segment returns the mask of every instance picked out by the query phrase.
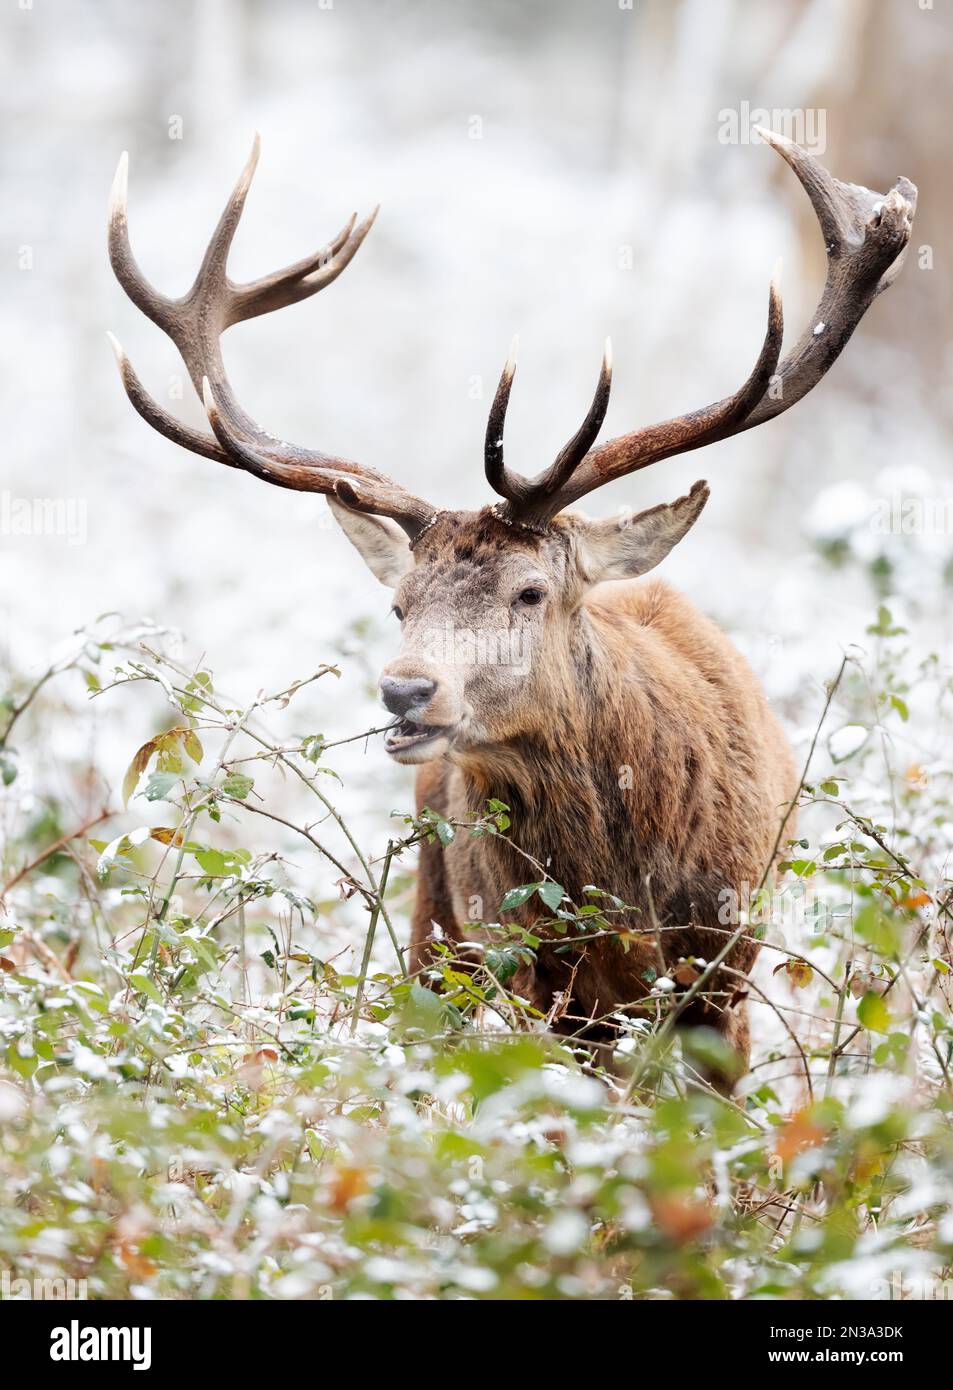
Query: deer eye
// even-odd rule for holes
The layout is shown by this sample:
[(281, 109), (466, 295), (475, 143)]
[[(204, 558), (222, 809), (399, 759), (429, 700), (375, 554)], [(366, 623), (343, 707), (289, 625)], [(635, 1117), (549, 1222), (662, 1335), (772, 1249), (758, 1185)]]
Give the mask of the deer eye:
[(544, 591), (535, 587), (528, 587), (518, 594), (518, 602), (527, 606), (536, 606), (541, 603), (545, 595)]
[(403, 621), (405, 615), (403, 610), (399, 605), (394, 605), (391, 611), (400, 623)]

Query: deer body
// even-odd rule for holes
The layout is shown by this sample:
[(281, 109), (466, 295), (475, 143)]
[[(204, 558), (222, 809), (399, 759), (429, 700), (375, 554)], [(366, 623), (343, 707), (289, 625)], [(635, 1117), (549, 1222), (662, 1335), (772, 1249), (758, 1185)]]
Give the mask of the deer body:
[[(137, 266), (128, 240), (125, 155), (119, 163), (110, 212), (109, 253), (116, 275), (134, 303), (174, 340), (206, 409), (211, 433), (186, 426), (148, 394), (114, 339), (123, 384), (134, 407), (153, 428), (191, 451), (284, 487), (325, 494), (336, 518), (377, 578), (392, 589), (403, 647), (381, 678), (382, 700), (395, 716), (384, 747), (396, 761), (418, 766), (418, 803), (465, 824), (495, 799), (511, 808), (511, 835), (474, 838), (462, 832), (446, 850), (423, 846), (412, 942), (415, 968), (426, 967), (434, 926), (456, 941), (479, 940), (479, 925), (507, 916), (535, 929), (542, 911), (537, 898), (504, 915), (503, 894), (545, 872), (580, 906), (590, 885), (614, 895), (635, 915), (627, 951), (614, 932), (559, 953), (547, 937), (515, 984), (556, 1027), (596, 1039), (607, 1014), (637, 1005), (647, 992), (649, 966), (666, 973), (681, 956), (711, 959), (726, 945), (724, 895), (759, 886), (778, 845), (796, 784), (789, 748), (750, 670), (724, 634), (663, 583), (637, 578), (657, 566), (696, 522), (709, 494), (702, 481), (675, 502), (599, 522), (570, 510), (586, 493), (647, 466), (767, 422), (810, 392), (836, 359), (871, 302), (896, 279), (910, 235), (917, 189), (902, 177), (886, 195), (836, 180), (811, 155), (778, 135), (760, 132), (796, 173), (814, 207), (827, 250), (827, 277), (817, 308), (794, 348), (781, 358), (782, 315), (777, 283), (772, 281), (764, 342), (748, 379), (734, 394), (703, 408), (596, 445), (612, 385), (608, 343), (591, 406), (582, 424), (546, 470), (527, 480), (503, 462), (503, 429), (516, 361), (510, 354), (491, 409), (484, 448), (486, 478), (502, 501), (477, 513), (440, 510), (364, 464), (278, 441), (242, 410), (225, 375), (219, 338), (230, 325), (301, 301), (332, 283), (358, 251), (376, 216), (350, 221), (322, 251), (250, 283), (233, 283), (225, 267), (258, 156), (258, 142), (224, 210), (191, 290), (176, 300), (154, 290)], [(758, 945), (741, 935), (708, 988), (683, 1016), (712, 1024), (744, 1050), (747, 1031), (737, 997)]]
[[(424, 764), (417, 773), (418, 808), (430, 807), (462, 826), (483, 813), (490, 797), (510, 807), (511, 835), (472, 838), (462, 832), (446, 850), (431, 844), (423, 848), (413, 931), (413, 969), (427, 965), (435, 925), (448, 939), (488, 941), (475, 923), (501, 921), (500, 904), (508, 889), (539, 876), (521, 850), (544, 868), (576, 904), (598, 901), (584, 891), (592, 885), (615, 895), (635, 911), (623, 923), (632, 932), (625, 949), (611, 936), (558, 955), (543, 943), (534, 964), (521, 970), (514, 987), (567, 1031), (598, 1038), (609, 1030), (583, 1020), (598, 1019), (645, 996), (662, 952), (668, 965), (688, 956), (709, 960), (725, 945), (732, 901), (758, 885), (769, 863), (797, 783), (790, 748), (750, 668), (721, 631), (666, 584), (651, 580), (597, 584), (545, 636), (560, 649), (528, 674), (516, 731)], [(745, 1033), (742, 1002), (731, 1012), (712, 1004), (694, 1013), (741, 1043)], [(435, 531), (428, 553), (471, 548), (476, 522), (444, 537)], [(536, 898), (501, 917), (539, 931), (540, 904)], [(746, 974), (758, 947), (743, 939), (726, 964)], [(434, 563), (425, 549), (417, 561), (423, 578)], [(513, 544), (500, 526), (499, 545)], [(549, 934), (556, 946), (567, 938)]]

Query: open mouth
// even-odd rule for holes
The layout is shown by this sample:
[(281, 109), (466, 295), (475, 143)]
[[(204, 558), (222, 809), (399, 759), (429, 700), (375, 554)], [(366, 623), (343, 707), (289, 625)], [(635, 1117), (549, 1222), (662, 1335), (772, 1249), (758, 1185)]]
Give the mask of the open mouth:
[(413, 722), (410, 718), (402, 718), (389, 728), (385, 736), (384, 745), (387, 752), (393, 754), (399, 754), (415, 750), (450, 734), (450, 726), (428, 725)]

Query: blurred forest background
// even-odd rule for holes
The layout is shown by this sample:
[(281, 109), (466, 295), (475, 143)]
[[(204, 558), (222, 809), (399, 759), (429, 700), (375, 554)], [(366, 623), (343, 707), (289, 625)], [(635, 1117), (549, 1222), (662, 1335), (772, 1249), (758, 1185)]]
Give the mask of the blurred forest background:
[[(701, 474), (714, 486), (704, 521), (664, 571), (731, 631), (778, 702), (795, 739), (805, 737), (843, 646), (861, 642), (879, 598), (909, 627), (914, 651), (950, 649), (950, 534), (878, 536), (869, 519), (878, 498), (950, 493), (951, 341), (949, 79), (953, 32), (948, 5), (844, 0), (543, 3), (185, 0), (150, 6), (76, 2), (4, 7), (0, 59), (2, 206), (4, 487), (11, 498), (73, 499), (83, 507), (83, 537), (3, 535), (0, 541), (0, 657), (19, 676), (42, 671), (78, 627), (105, 612), (147, 616), (183, 634), (179, 655), (204, 659), (225, 691), (278, 690), (324, 661), (348, 655), (340, 683), (307, 692), (309, 724), (343, 736), (379, 722), (373, 678), (395, 639), (387, 594), (364, 570), (318, 499), (277, 490), (179, 451), (140, 422), (121, 391), (104, 331), (115, 330), (149, 388), (196, 424), (202, 417), (169, 342), (126, 301), (105, 256), (106, 199), (119, 151), (130, 150), (130, 225), (137, 256), (157, 287), (180, 293), (190, 283), (211, 227), (259, 128), (264, 153), (229, 268), (239, 280), (272, 269), (323, 243), (352, 211), (383, 204), (377, 225), (348, 272), (316, 300), (232, 330), (224, 350), (240, 398), (269, 431), (372, 463), (443, 505), (478, 505), (488, 497), (480, 460), (488, 402), (513, 332), (521, 333), (521, 367), (508, 422), (510, 458), (527, 473), (549, 461), (586, 408), (606, 333), (615, 340), (615, 388), (605, 436), (720, 398), (744, 379), (761, 338), (767, 280), (780, 254), (789, 338), (798, 333), (823, 281), (823, 249), (811, 209), (789, 170), (763, 145), (724, 142), (724, 113), (761, 108), (820, 113), (830, 170), (884, 192), (901, 172), (920, 185), (920, 208), (903, 277), (870, 311), (849, 350), (814, 396), (769, 426), (631, 479), (595, 499), (594, 511), (673, 498)], [(74, 759), (87, 756), (114, 791), (142, 726), (143, 708), (109, 695), (87, 708), (81, 688), (63, 684), (20, 782), (81, 815), (104, 791), (75, 784)], [(409, 797), (409, 775), (359, 743), (347, 752), (350, 809), (374, 824)], [(922, 720), (914, 755), (925, 763), (938, 730)]]

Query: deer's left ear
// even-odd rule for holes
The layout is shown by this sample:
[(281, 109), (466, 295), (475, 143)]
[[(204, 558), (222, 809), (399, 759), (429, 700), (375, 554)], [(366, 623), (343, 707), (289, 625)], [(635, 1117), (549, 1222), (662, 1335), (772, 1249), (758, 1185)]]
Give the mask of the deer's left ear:
[(327, 501), (333, 516), (377, 579), (387, 587), (396, 587), (402, 577), (413, 565), (413, 557), (407, 535), (398, 524), (388, 518), (350, 509), (333, 496), (328, 494)]
[(577, 533), (578, 550), (583, 572), (591, 583), (635, 577), (656, 567), (685, 535), (697, 519), (709, 496), (707, 482), (699, 481), (694, 484), (689, 493), (670, 504), (661, 504), (633, 516), (583, 521)]

